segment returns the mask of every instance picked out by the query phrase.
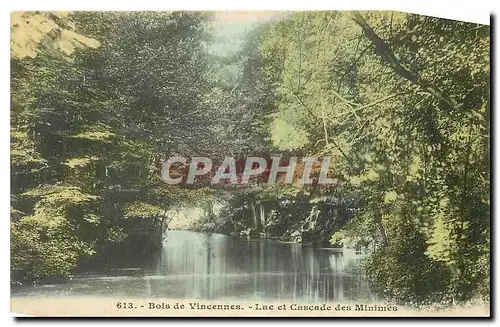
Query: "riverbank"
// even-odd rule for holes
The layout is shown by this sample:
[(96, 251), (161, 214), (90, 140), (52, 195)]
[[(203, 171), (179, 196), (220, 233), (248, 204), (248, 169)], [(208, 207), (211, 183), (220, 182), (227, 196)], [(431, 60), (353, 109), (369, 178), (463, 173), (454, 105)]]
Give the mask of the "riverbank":
[(280, 234), (264, 231), (259, 231), (253, 228), (248, 228), (237, 230), (229, 230), (214, 223), (199, 223), (184, 229), (183, 230), (201, 233), (216, 233), (234, 237), (252, 240), (273, 240), (285, 243), (294, 243), (301, 244), (305, 246), (313, 246), (323, 248), (335, 248), (339, 249), (343, 248), (343, 244), (331, 244), (329, 236), (325, 237), (322, 233), (318, 232), (316, 236), (310, 231), (290, 228)]

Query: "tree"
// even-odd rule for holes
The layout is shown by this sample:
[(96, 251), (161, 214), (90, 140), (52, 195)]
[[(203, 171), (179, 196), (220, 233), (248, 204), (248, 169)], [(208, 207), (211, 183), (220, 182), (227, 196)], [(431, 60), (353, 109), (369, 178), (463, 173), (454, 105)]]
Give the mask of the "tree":
[[(282, 76), (275, 85), (279, 95), (270, 139), (281, 149), (301, 150), (310, 155), (330, 155), (335, 162), (334, 173), (342, 183), (339, 191), (359, 203), (353, 221), (366, 219), (365, 223), (348, 223), (343, 235), (348, 237), (351, 226), (361, 226), (374, 235), (370, 240), (379, 246), (369, 263), (369, 276), (376, 287), (388, 297), (401, 302), (435, 300), (445, 293), (452, 294), (453, 300), (465, 300), (479, 293), (486, 295), (484, 284), (488, 284), (489, 210), (489, 162), (489, 54), (488, 27), (416, 15), (395, 13), (319, 13), (297, 13), (275, 25), (263, 39), (262, 48), (271, 64), (263, 69), (273, 76)], [(422, 274), (398, 279), (395, 274), (404, 274), (405, 269), (423, 269)], [(418, 293), (421, 283), (433, 284), (433, 289)], [(332, 242), (340, 241), (334, 231)], [(481, 267), (479, 272), (466, 267)]]

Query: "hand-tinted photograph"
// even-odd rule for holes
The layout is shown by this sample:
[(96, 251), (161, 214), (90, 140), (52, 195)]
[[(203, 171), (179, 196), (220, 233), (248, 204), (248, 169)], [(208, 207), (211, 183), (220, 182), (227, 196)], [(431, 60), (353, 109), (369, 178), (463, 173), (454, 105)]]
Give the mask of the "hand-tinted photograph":
[(11, 170), (10, 257), (11, 312), (32, 316), (286, 316), (351, 317), (380, 316), (490, 316), (490, 150), (490, 26), (396, 11), (142, 11), (132, 12), (90, 11), (62, 12), (30, 11), (11, 13), (10, 36), (10, 156)]

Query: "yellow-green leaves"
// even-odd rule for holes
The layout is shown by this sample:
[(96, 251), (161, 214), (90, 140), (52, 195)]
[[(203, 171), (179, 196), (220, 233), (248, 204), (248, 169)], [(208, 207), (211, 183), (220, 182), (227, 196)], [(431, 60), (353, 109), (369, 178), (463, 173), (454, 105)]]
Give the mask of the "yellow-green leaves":
[(361, 185), (362, 179), (360, 177), (356, 176), (351, 176), (349, 179), (350, 184), (353, 186), (357, 186)]
[(115, 133), (111, 131), (109, 126), (102, 124), (98, 124), (90, 126), (84, 126), (80, 132), (72, 136), (73, 138), (94, 141), (110, 142), (116, 135)]
[(97, 160), (99, 160), (99, 158), (95, 156), (86, 156), (88, 157), (74, 158), (68, 159), (65, 163), (67, 166), (73, 169), (76, 168), (81, 168), (87, 166), (91, 163)]
[(393, 202), (398, 198), (398, 194), (394, 191), (389, 191), (391, 192), (387, 192), (384, 197), (384, 203), (388, 204), (389, 203)]
[(13, 12), (11, 15), (11, 57), (21, 59), (28, 57), (35, 58), (38, 52), (38, 48), (42, 42), (49, 48), (66, 56), (73, 54), (76, 49), (85, 47), (96, 48), (100, 45), (99, 41), (79, 34), (74, 31), (75, 26), (69, 17), (69, 12)]
[(367, 171), (362, 174), (358, 176), (350, 176), (348, 179), (349, 181), (352, 186), (358, 186), (362, 184), (364, 182), (375, 182), (379, 180), (380, 178), (380, 174), (375, 169), (371, 168), (370, 167)]
[(165, 213), (165, 210), (157, 206), (146, 203), (141, 201), (137, 201), (125, 207), (124, 214), (126, 218), (138, 217), (147, 218), (160, 215)]
[(421, 160), (419, 155), (415, 154), (412, 158), (412, 162), (409, 168), (409, 170), (408, 174), (406, 178), (406, 181), (412, 181), (418, 179), (420, 176)]
[(454, 257), (455, 251), (457, 250), (455, 237), (453, 233), (452, 226), (446, 222), (446, 218), (442, 216), (438, 216), (431, 236), (428, 242), (429, 245), (427, 249), (426, 254), (433, 259), (439, 261), (443, 261), (449, 264), (453, 264), (455, 262)]
[(26, 196), (40, 199), (39, 205), (43, 204), (51, 206), (63, 206), (69, 204), (76, 204), (81, 205), (89, 203), (98, 199), (100, 197), (93, 195), (91, 195), (82, 191), (81, 188), (75, 186), (55, 185), (47, 185), (34, 188), (22, 194)]
[(308, 133), (300, 128), (290, 124), (285, 120), (281, 118), (277, 118), (272, 124), (271, 129), (271, 139), (273, 143), (281, 149), (299, 149), (303, 147), (308, 144)]

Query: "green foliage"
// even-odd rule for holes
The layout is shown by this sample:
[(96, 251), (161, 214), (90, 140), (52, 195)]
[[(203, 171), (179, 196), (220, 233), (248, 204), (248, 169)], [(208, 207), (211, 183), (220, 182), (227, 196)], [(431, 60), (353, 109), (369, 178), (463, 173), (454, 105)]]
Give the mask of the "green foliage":
[(71, 168), (82, 167), (84, 167), (88, 165), (94, 161), (99, 160), (99, 158), (94, 156), (88, 156), (90, 157), (74, 158), (69, 159), (66, 161), (66, 165)]
[[(265, 64), (262, 68), (277, 94), (271, 119), (270, 139), (277, 148), (298, 150), (309, 155), (329, 155), (335, 162), (332, 173), (342, 182), (339, 192), (361, 204), (354, 216), (341, 230), (329, 236), (331, 243), (376, 248), (366, 265), (374, 287), (398, 302), (465, 300), (477, 296), (487, 296), (484, 286), (488, 279), (487, 266), (490, 229), (489, 192), (489, 27), (417, 15), (387, 12), (349, 13), (325, 12), (300, 12), (278, 21), (261, 34), (260, 52)], [(308, 215), (303, 216), (302, 220), (310, 226), (317, 214), (318, 195), (312, 192)], [(471, 267), (481, 266), (480, 273)]]
[(164, 210), (156, 206), (141, 202), (134, 202), (124, 208), (124, 217), (128, 218), (133, 217), (140, 217), (145, 218), (159, 215), (164, 214)]
[(19, 224), (15, 223), (11, 224), (11, 251), (12, 255), (11, 264), (11, 268), (15, 273), (24, 272), (28, 277), (35, 278), (39, 278), (45, 276), (68, 276), (76, 264), (79, 253), (77, 247), (77, 239), (67, 238), (62, 238), (61, 235), (50, 235), (50, 240), (45, 241), (36, 226), (34, 226), (29, 222), (23, 222)]
[(454, 294), (450, 289), (450, 272), (441, 262), (432, 260), (424, 254), (426, 246), (423, 235), (415, 231), (414, 227), (407, 225), (402, 225), (395, 235), (391, 239), (391, 247), (376, 250), (366, 261), (368, 279), (374, 284), (377, 291), (386, 298), (401, 304), (420, 306), (425, 305), (446, 305), (455, 301)]
[[(209, 16), (203, 13), (148, 13), (80, 12), (71, 14), (47, 13), (18, 13), (13, 29), (12, 78), (11, 142), (12, 192), (12, 277), (38, 279), (47, 276), (67, 276), (82, 260), (95, 255), (110, 255), (116, 244), (130, 244), (129, 240), (145, 239), (148, 248), (156, 248), (163, 226), (162, 215), (177, 202), (189, 201), (189, 190), (169, 187), (160, 180), (161, 159), (177, 151), (189, 153), (205, 138), (209, 112), (203, 111), (204, 98), (208, 85), (205, 46), (208, 36), (206, 32)], [(43, 32), (21, 40), (22, 29), (30, 34), (29, 25), (34, 22), (33, 31)], [(151, 249), (131, 246), (128, 250), (149, 253)], [(52, 38), (53, 31), (60, 31), (60, 37)], [(196, 130), (201, 133), (196, 139), (191, 136)], [(23, 44), (30, 49), (21, 52)]]
[(102, 124), (99, 124), (95, 126), (83, 126), (82, 131), (72, 136), (73, 138), (91, 141), (110, 142), (110, 139), (116, 136), (116, 134), (110, 131), (110, 127)]

